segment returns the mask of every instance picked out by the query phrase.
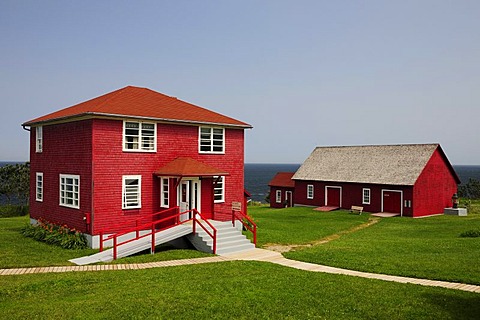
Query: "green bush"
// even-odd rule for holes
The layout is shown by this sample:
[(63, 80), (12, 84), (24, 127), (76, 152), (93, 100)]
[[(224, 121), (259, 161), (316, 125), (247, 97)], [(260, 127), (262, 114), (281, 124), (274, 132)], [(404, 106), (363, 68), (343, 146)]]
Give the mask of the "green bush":
[(464, 232), (460, 234), (460, 237), (466, 237), (473, 238), (480, 237), (480, 229), (472, 229), (474, 230), (469, 230)]
[(65, 249), (84, 249), (88, 248), (88, 244), (84, 235), (77, 230), (69, 227), (65, 225), (61, 226), (56, 225), (42, 220), (38, 220), (38, 225), (33, 225), (27, 224), (22, 228), (21, 232), (24, 236), (53, 245), (59, 246)]
[(14, 217), (19, 216), (24, 216), (28, 214), (29, 212), (29, 208), (28, 206), (20, 205), (14, 205), (8, 204), (6, 205), (1, 205), (0, 208), (0, 218)]

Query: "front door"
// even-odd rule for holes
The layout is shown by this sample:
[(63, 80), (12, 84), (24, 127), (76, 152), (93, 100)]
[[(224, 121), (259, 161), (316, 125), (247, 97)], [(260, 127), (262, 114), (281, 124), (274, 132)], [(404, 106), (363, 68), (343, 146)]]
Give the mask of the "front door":
[(397, 213), (401, 214), (402, 206), (402, 193), (401, 191), (389, 190), (383, 190), (383, 212), (393, 213)]
[(337, 207), (341, 207), (341, 187), (326, 187), (326, 199), (325, 204), (326, 206)]
[(200, 210), (200, 199), (201, 184), (199, 179), (192, 179), (190, 180), (184, 180), (180, 183), (178, 193), (179, 191), (179, 204), (180, 212), (186, 212), (180, 216), (180, 221), (184, 221), (192, 218), (194, 216), (190, 210), (195, 209)]
[(286, 191), (285, 195), (286, 199), (286, 203), (287, 207), (291, 207), (293, 206), (292, 191)]

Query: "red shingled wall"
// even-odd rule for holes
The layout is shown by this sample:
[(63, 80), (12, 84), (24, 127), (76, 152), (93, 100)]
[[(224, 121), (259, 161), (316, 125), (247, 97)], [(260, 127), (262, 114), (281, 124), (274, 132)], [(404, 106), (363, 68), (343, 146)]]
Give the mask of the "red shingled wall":
[[(163, 124), (157, 124), (157, 153), (139, 152), (122, 152), (122, 138), (123, 122), (118, 120), (96, 119), (56, 125), (44, 126), (44, 153), (35, 154), (35, 128), (31, 134), (31, 161), (32, 165), (31, 184), (31, 218), (43, 217), (59, 224), (65, 223), (86, 233), (97, 234), (102, 230), (107, 233), (125, 230), (134, 226), (137, 219), (143, 219), (153, 213), (165, 210), (160, 208), (160, 181), (153, 173), (158, 169), (179, 156), (188, 156), (229, 173), (225, 181), (225, 203), (215, 204), (215, 219), (229, 220), (231, 213), (231, 205), (232, 201), (244, 203), (244, 129), (225, 129), (225, 154), (198, 154), (198, 126)], [(80, 174), (80, 210), (59, 207), (59, 173)], [(122, 210), (122, 175), (142, 175), (142, 209)], [(207, 190), (211, 183), (211, 178), (202, 182), (202, 210), (207, 214), (211, 214), (212, 193)], [(35, 201), (35, 172), (44, 172), (44, 202), (40, 203)], [(82, 216), (88, 212), (93, 212), (93, 230), (89, 233)], [(173, 188), (173, 179), (170, 194), (170, 206), (176, 206), (176, 192)], [(94, 178), (92, 191), (92, 174)]]
[[(35, 148), (36, 134), (35, 126), (31, 129), (30, 140), (30, 159), (31, 165), (30, 182), (30, 217), (36, 219), (41, 218), (59, 224), (66, 224), (71, 228), (75, 228), (86, 233), (86, 225), (83, 219), (84, 213), (91, 211), (91, 195), (90, 191), (92, 171), (91, 160), (92, 120), (85, 120), (72, 123), (43, 126), (43, 153), (37, 153)], [(80, 209), (64, 207), (59, 205), (59, 174), (80, 175)], [(35, 200), (36, 172), (42, 172), (44, 181), (43, 194), (43, 203)]]
[(443, 213), (444, 208), (452, 206), (452, 195), (457, 192), (457, 185), (454, 177), (448, 167), (446, 160), (438, 149), (435, 151), (417, 180), (414, 186), (413, 206), (414, 216), (422, 216)]

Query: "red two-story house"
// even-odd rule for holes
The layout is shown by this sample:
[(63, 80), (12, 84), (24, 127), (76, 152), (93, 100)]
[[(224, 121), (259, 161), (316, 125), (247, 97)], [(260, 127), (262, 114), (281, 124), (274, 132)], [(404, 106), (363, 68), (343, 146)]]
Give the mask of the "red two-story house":
[(92, 247), (98, 247), (98, 235), (124, 231), (135, 226), (139, 219), (150, 217), (154, 213), (178, 206), (182, 212), (194, 208), (201, 212), (204, 217), (219, 220), (230, 219), (232, 203), (244, 203), (244, 133), (251, 125), (166, 95), (144, 88), (129, 86), (101, 96), (26, 122), (22, 125), (30, 130), (30, 152), (31, 172), (30, 215), (33, 223), (40, 218), (77, 229), (84, 233)]

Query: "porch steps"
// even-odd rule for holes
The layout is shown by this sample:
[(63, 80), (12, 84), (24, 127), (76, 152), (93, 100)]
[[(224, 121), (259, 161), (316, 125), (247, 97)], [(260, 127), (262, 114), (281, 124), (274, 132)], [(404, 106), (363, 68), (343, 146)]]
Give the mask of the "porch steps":
[[(249, 241), (237, 228), (233, 227), (231, 222), (224, 222), (209, 220), (209, 221), (217, 230), (217, 243), (216, 254), (220, 255), (245, 251), (255, 249), (254, 244)], [(187, 237), (197, 250), (213, 253), (213, 240), (202, 228), (197, 226), (196, 235), (192, 234)]]
[[(155, 244), (159, 245), (184, 236), (192, 233), (192, 224), (185, 224), (183, 225), (178, 225), (168, 229), (158, 232), (155, 236)], [(117, 258), (126, 257), (151, 248), (151, 236), (146, 236), (146, 237), (121, 245), (117, 247)], [(109, 262), (113, 260), (113, 249), (109, 249), (92, 255), (69, 260), (71, 262), (78, 265), (84, 265), (102, 262)]]

